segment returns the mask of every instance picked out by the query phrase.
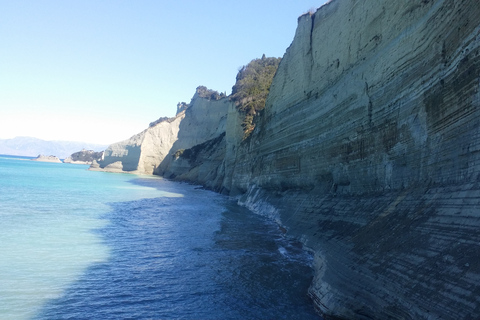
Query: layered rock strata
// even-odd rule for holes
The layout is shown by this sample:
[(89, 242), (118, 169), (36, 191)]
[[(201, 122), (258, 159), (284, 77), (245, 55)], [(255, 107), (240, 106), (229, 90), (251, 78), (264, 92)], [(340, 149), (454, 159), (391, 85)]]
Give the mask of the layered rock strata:
[(480, 7), (476, 1), (374, 1), (336, 0), (322, 7), (313, 15), (301, 16), (294, 40), (283, 58), (273, 82), (265, 110), (250, 140), (237, 149), (231, 181), (225, 181), (224, 188), (243, 195), (242, 202), (259, 212), (268, 213), (285, 225), (291, 234), (299, 237), (314, 250), (316, 275), (310, 293), (320, 311), (327, 318), (368, 319), (480, 319), (480, 107)]
[(150, 127), (138, 134), (133, 136), (129, 139), (110, 145), (104, 152), (103, 160), (97, 161), (91, 166), (90, 170), (100, 170), (114, 172), (124, 172), (140, 174), (152, 174), (157, 168), (169, 152), (173, 144), (177, 139), (180, 124), (185, 115), (184, 112), (177, 114), (176, 118), (166, 119)]
[[(314, 13), (300, 17), (295, 37), (282, 60), (273, 81), (265, 109), (256, 119), (256, 127), (249, 139), (243, 140), (242, 118), (228, 98), (214, 101), (196, 97), (180, 117), (160, 156), (140, 136), (112, 149), (101, 166), (110, 165), (119, 170), (139, 170), (142, 155), (159, 156), (144, 172), (197, 183), (239, 198), (241, 203), (262, 214), (268, 215), (286, 227), (288, 234), (300, 238), (315, 254), (315, 277), (309, 292), (316, 306), (326, 319), (475, 319), (480, 317), (480, 81), (480, 6), (473, 0), (364, 1), (352, 0), (333, 0)], [(151, 139), (164, 139), (162, 129)]]
[[(225, 128), (228, 109), (232, 103), (227, 99), (213, 100), (201, 97), (196, 93), (188, 107), (180, 110), (174, 118), (163, 118), (155, 122), (147, 129), (129, 139), (111, 145), (105, 150), (103, 159), (92, 164), (90, 169), (114, 172), (125, 172), (139, 174), (154, 174), (163, 175), (173, 178), (177, 176), (183, 176), (179, 180), (189, 179), (199, 183), (205, 182), (212, 177), (198, 178), (198, 174), (188, 173), (192, 165), (178, 161), (178, 153), (210, 140), (217, 141), (219, 137), (225, 135)], [(223, 152), (219, 161), (223, 162)], [(200, 177), (204, 176), (200, 172)]]
[[(201, 183), (210, 179), (199, 179), (198, 173), (188, 172), (194, 167), (196, 167), (195, 163), (199, 164), (204, 162), (192, 158), (188, 159), (180, 156), (184, 151), (198, 145), (195, 153), (197, 154), (205, 148), (219, 150), (218, 146), (213, 148), (212, 143), (215, 144), (222, 142), (220, 137), (225, 136), (228, 110), (234, 105), (228, 98), (224, 98), (217, 100), (213, 100), (201, 97), (196, 92), (188, 108), (184, 110), (185, 116), (179, 126), (178, 139), (174, 142), (168, 155), (164, 159), (158, 168), (155, 173), (166, 177), (173, 178), (179, 176), (183, 177), (178, 179), (186, 179)], [(220, 165), (224, 158), (223, 151), (220, 154), (220, 161), (214, 161), (208, 167), (216, 171), (217, 166)], [(213, 160), (211, 156), (205, 156), (204, 160), (208, 159)], [(210, 145), (206, 141), (211, 141)]]

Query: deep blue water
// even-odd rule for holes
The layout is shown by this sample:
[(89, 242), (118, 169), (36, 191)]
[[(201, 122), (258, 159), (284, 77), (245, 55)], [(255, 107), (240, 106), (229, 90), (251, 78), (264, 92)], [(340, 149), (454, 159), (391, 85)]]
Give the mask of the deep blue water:
[(86, 171), (86, 166), (37, 162), (0, 156), (0, 315), (1, 319), (318, 319), (306, 294), (312, 275), (310, 255), (305, 252), (299, 243), (285, 237), (276, 224), (239, 206), (231, 199), (190, 185), (171, 182), (160, 178)]

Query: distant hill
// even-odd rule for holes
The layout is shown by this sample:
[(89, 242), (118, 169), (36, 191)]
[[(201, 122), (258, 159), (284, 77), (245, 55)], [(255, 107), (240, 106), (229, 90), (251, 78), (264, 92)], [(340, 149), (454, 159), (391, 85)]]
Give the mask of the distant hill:
[(98, 151), (104, 151), (108, 145), (104, 145), (70, 141), (48, 141), (32, 137), (16, 137), (12, 139), (0, 139), (0, 154), (24, 156), (38, 156), (39, 154), (48, 155), (53, 155), (63, 159), (80, 150), (84, 149)]

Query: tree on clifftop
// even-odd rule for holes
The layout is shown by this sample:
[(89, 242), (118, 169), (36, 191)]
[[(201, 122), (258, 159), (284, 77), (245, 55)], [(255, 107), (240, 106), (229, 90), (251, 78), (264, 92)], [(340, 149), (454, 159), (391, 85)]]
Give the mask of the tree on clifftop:
[(245, 138), (248, 137), (255, 127), (253, 120), (258, 111), (264, 109), (266, 101), (273, 78), (280, 62), (281, 58), (266, 58), (264, 54), (261, 59), (254, 59), (247, 65), (242, 67), (237, 75), (235, 84), (232, 89), (232, 94), (230, 98), (241, 112), (245, 113), (245, 118), (242, 125), (244, 128)]
[(217, 91), (206, 88), (208, 87), (202, 86), (198, 86), (196, 89), (196, 93), (197, 93), (199, 97), (208, 99), (209, 100), (219, 100), (226, 97), (225, 93), (220, 93)]

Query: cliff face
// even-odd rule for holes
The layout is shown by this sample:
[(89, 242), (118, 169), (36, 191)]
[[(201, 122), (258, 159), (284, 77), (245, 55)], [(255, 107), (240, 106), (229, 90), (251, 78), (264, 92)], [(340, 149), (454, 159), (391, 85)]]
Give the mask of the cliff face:
[(475, 0), (401, 1), (379, 0), (372, 4), (354, 0), (336, 0), (322, 7), (313, 15), (302, 16), (294, 39), (282, 60), (271, 87), (267, 105), (251, 138), (240, 146), (232, 159), (224, 160), (232, 167), (232, 180), (225, 180), (224, 187), (243, 196), (242, 201), (253, 209), (273, 216), (315, 251), (316, 275), (310, 293), (320, 311), (328, 316), (351, 318), (380, 319), (480, 318), (480, 205), (480, 93), (480, 7)]
[[(155, 173), (167, 177), (172, 178), (183, 175), (183, 179), (200, 182), (194, 173), (188, 174), (191, 169), (196, 166), (194, 162), (187, 160), (194, 160), (176, 156), (175, 154), (181, 153), (185, 150), (204, 143), (210, 140), (216, 140), (220, 136), (225, 134), (226, 128), (227, 114), (229, 107), (232, 103), (228, 99), (212, 100), (200, 97), (196, 92), (189, 106), (185, 111), (185, 117), (180, 124), (179, 129), (178, 138), (172, 146), (168, 156), (166, 156)], [(212, 162), (212, 169), (217, 168)], [(220, 162), (224, 159), (222, 153)], [(212, 157), (205, 157), (206, 160)], [(204, 149), (200, 145), (199, 149)]]
[[(290, 180), (294, 186), (310, 188), (318, 185), (319, 181), (332, 182), (337, 186), (337, 193), (355, 194), (407, 188), (429, 179), (433, 182), (453, 182), (471, 171), (465, 163), (476, 140), (475, 134), (459, 124), (475, 123), (478, 80), (478, 41), (476, 8), (472, 10), (473, 2), (425, 1), (415, 5), (401, 2), (378, 4), (374, 7), (362, 5), (359, 1), (332, 1), (313, 16), (301, 16), (295, 39), (284, 57), (273, 83), (262, 124), (256, 134), (256, 143), (250, 145), (260, 154), (268, 156), (266, 167), (257, 165), (262, 172), (272, 172), (266, 176), (253, 175), (257, 182), (267, 179), (267, 184), (276, 187), (285, 180), (282, 171), (298, 167), (302, 169)], [(469, 150), (458, 150), (459, 141), (471, 140)], [(321, 179), (309, 171), (321, 167)], [(292, 158), (283, 158), (288, 154), (297, 154)], [(457, 174), (462, 167), (467, 171)], [(292, 146), (301, 153), (291, 151)], [(459, 131), (452, 131), (452, 124)], [(238, 171), (238, 175), (249, 174)]]
[(242, 203), (256, 211), (274, 218), (315, 252), (315, 274), (310, 294), (320, 312), (327, 318), (368, 319), (480, 319), (480, 92), (480, 7), (476, 0), (361, 1), (355, 0), (333, 0), (313, 14), (300, 17), (295, 37), (282, 60), (273, 81), (265, 108), (256, 118), (255, 131), (243, 141), (242, 117), (229, 99), (211, 100), (195, 96), (190, 106), (172, 123), (161, 123), (126, 141), (110, 147), (105, 153), (104, 167), (158, 174), (169, 178), (194, 182), (239, 198)]
[(168, 154), (173, 144), (177, 140), (180, 123), (185, 116), (184, 112), (178, 114), (174, 119), (165, 120), (160, 122), (127, 140), (110, 145), (104, 152), (104, 159), (98, 162), (98, 166), (94, 166), (90, 169), (117, 172), (126, 172), (142, 174), (152, 174)]
[[(201, 162), (203, 168), (220, 165), (224, 158), (224, 152), (220, 151), (219, 160), (208, 165), (204, 164), (207, 160), (212, 158), (210, 154), (201, 161), (191, 162), (175, 156), (177, 152), (185, 150), (212, 140), (215, 144), (214, 150), (218, 153), (219, 148), (216, 144), (221, 142), (220, 137), (225, 137), (227, 112), (231, 103), (228, 99), (212, 100), (200, 97), (197, 92), (186, 110), (180, 110), (176, 117), (171, 119), (163, 118), (153, 123), (149, 128), (127, 140), (110, 145), (105, 151), (103, 160), (92, 166), (91, 170), (100, 170), (116, 172), (126, 172), (140, 174), (157, 174), (172, 178), (179, 176), (178, 180), (186, 180), (204, 183), (212, 179), (212, 174), (198, 173), (198, 169), (192, 170), (195, 166)], [(221, 178), (217, 185), (221, 185)], [(214, 147), (210, 146), (208, 150)]]

